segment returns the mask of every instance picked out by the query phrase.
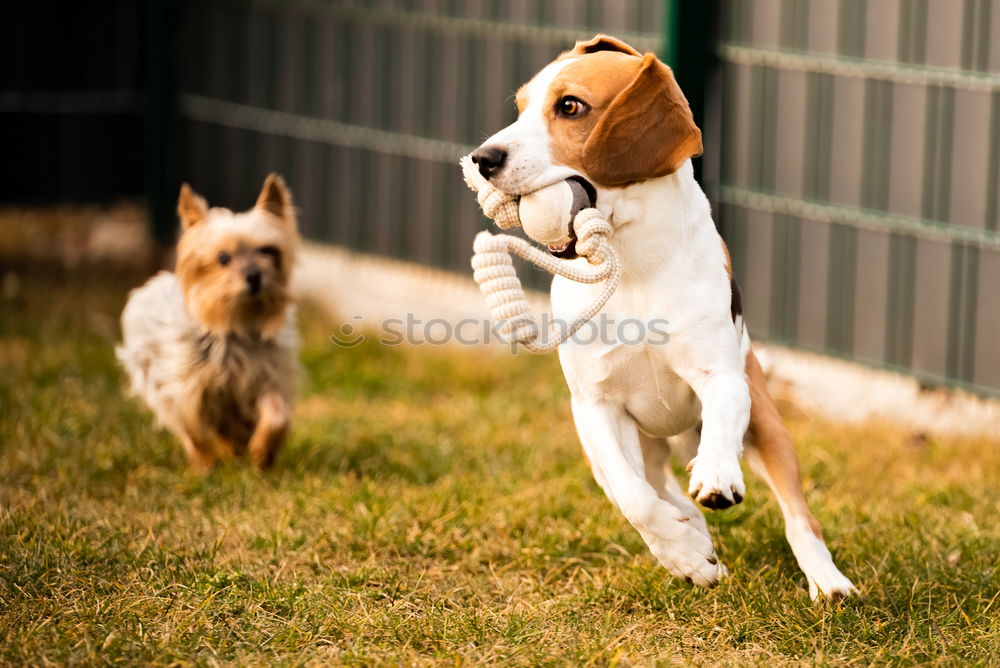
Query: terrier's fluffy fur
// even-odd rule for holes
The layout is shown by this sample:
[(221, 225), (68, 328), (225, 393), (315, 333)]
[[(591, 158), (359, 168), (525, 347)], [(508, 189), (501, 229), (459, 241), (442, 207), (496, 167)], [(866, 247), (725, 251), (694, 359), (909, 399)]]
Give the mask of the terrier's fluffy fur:
[(260, 469), (271, 465), (289, 427), (297, 367), (294, 307), (288, 287), (298, 241), (297, 225), (289, 192), (280, 175), (269, 174), (254, 208), (239, 214), (224, 208), (212, 208), (186, 184), (182, 186), (177, 208), (183, 231), (178, 244), (176, 273), (162, 272), (131, 293), (121, 319), (123, 340), (116, 352), (131, 379), (131, 390), (148, 404), (162, 424), (179, 437), (193, 466), (208, 470), (220, 454), (247, 452)]

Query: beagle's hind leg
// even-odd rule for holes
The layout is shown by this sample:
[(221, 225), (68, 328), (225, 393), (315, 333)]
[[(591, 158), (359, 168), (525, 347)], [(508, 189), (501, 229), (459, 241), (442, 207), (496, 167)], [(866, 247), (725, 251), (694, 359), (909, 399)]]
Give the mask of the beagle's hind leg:
[(752, 350), (746, 357), (746, 371), (751, 393), (751, 413), (745, 457), (752, 470), (767, 483), (776, 496), (785, 521), (785, 534), (800, 567), (807, 577), (811, 599), (816, 600), (821, 596), (836, 601), (858, 592), (852, 583), (838, 570), (823, 539), (819, 524), (810, 511), (804, 497), (799, 463), (792, 440), (779, 415), (767, 388), (765, 376)]

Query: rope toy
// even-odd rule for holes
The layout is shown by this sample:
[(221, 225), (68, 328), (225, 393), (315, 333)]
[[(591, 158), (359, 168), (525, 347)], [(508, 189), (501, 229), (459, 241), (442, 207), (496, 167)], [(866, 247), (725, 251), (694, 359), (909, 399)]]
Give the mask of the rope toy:
[[(600, 312), (617, 287), (621, 276), (619, 259), (609, 240), (614, 230), (595, 207), (579, 210), (572, 222), (576, 238), (576, 252), (594, 267), (588, 268), (574, 266), (542, 251), (522, 238), (482, 231), (474, 239), (472, 264), (474, 275), (494, 319), (503, 323), (501, 330), (511, 343), (519, 343), (534, 353), (546, 353), (554, 350)], [(573, 320), (568, 327), (551, 339), (542, 336), (513, 265), (511, 252), (544, 270), (577, 282), (592, 284), (604, 282), (603, 289), (596, 299)], [(466, 155), (460, 161), (467, 185), (477, 193), (477, 199), (485, 215), (504, 230), (521, 225), (519, 197), (499, 190), (480, 174), (471, 157)]]

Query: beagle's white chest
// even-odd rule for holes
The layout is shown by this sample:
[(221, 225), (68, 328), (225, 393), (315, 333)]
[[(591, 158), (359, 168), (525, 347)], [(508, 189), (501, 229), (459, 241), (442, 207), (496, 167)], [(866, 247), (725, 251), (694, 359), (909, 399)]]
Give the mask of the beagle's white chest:
[[(674, 371), (673, 352), (669, 345), (672, 324), (665, 318), (637, 317), (635, 313), (663, 312), (646, 304), (646, 311), (637, 305), (631, 305), (627, 288), (615, 295), (601, 313), (558, 349), (561, 364), (571, 393), (591, 404), (606, 403), (622, 408), (634, 419), (641, 430), (651, 436), (664, 437), (681, 433), (695, 426), (701, 418), (701, 405), (691, 386)], [(593, 287), (557, 279), (553, 282), (552, 299), (556, 321), (572, 314), (572, 304), (586, 302)]]

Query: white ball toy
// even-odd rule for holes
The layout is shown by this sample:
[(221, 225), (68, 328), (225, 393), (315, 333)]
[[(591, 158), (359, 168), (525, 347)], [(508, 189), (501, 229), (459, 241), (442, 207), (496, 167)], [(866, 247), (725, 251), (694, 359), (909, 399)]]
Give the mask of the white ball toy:
[(521, 225), (527, 235), (540, 244), (553, 245), (567, 242), (570, 238), (570, 224), (580, 211), (591, 206), (590, 196), (582, 184), (575, 179), (566, 179), (522, 196), (519, 201), (518, 210)]

